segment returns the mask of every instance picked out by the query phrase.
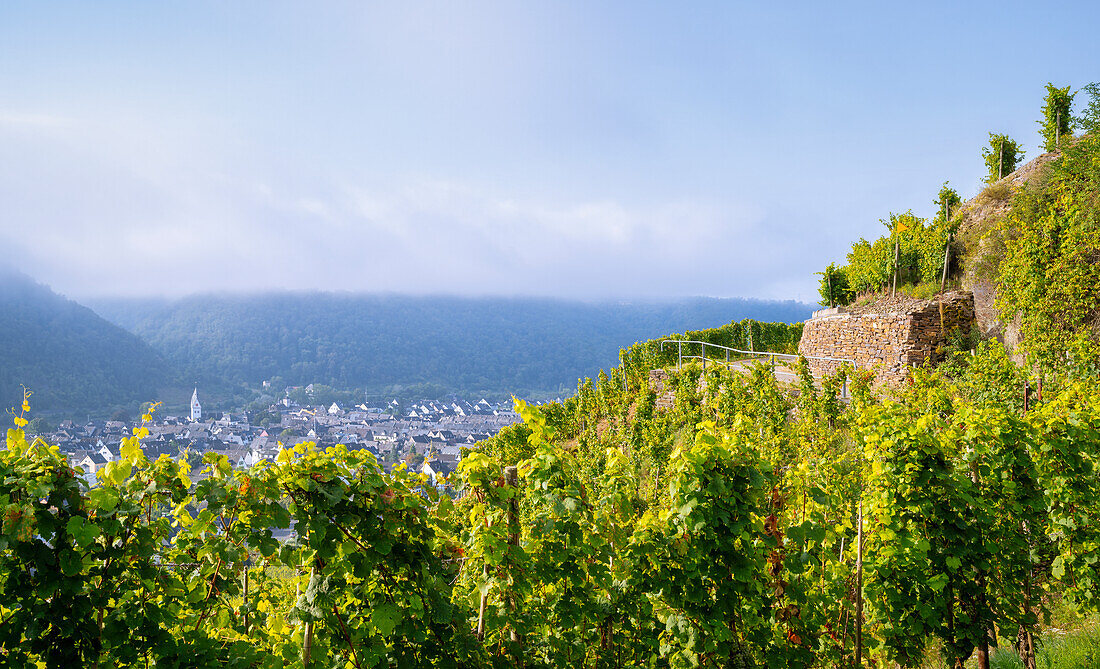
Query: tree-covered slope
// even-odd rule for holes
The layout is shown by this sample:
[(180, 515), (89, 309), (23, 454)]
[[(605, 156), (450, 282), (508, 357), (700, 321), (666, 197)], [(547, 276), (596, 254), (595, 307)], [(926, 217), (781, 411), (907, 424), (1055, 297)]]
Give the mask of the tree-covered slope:
[(381, 389), (396, 385), (433, 384), (444, 390), (505, 393), (554, 392), (572, 387), (578, 377), (617, 364), (618, 350), (624, 345), (672, 332), (716, 326), (745, 318), (790, 322), (806, 319), (811, 309), (802, 303), (728, 299), (695, 299), (663, 302), (588, 303), (535, 299), (381, 296), (330, 293), (284, 294), (250, 296), (195, 296), (172, 302), (149, 300), (112, 300), (92, 303), (99, 313), (139, 335), (198, 383), (258, 381), (279, 377), (291, 384), (319, 383), (348, 388)]
[(167, 367), (159, 356), (138, 337), (103, 319), (89, 309), (65, 298), (25, 276), (0, 269), (0, 400), (5, 408), (21, 404), (22, 385), (33, 391), (35, 407), (41, 409), (100, 409), (153, 399), (165, 380)]

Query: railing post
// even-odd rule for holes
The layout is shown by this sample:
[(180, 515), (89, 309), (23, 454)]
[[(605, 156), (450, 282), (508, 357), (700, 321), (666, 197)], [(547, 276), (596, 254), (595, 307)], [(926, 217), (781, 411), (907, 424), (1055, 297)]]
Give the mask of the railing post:
[(678, 365), (677, 369), (680, 370), (682, 369), (682, 340), (678, 340)]
[(705, 372), (706, 366), (706, 343), (701, 341), (701, 347), (702, 367)]

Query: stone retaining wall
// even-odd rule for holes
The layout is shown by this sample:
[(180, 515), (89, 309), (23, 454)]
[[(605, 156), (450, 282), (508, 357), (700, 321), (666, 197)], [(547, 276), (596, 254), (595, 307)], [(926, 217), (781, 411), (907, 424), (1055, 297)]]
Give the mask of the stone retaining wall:
[(649, 387), (656, 392), (655, 410), (665, 410), (673, 408), (675, 400), (675, 391), (667, 387), (667, 382), (670, 375), (667, 370), (660, 369), (650, 370), (649, 377)]
[[(943, 325), (941, 329), (940, 300), (912, 301), (897, 310), (865, 310), (846, 312), (842, 310), (823, 310), (805, 323), (798, 353), (807, 356), (853, 359), (861, 369), (873, 369), (875, 384), (897, 387), (907, 379), (910, 366), (938, 363), (943, 358), (938, 349), (946, 340), (946, 335), (957, 329), (969, 332), (975, 321), (974, 298), (969, 291), (957, 291), (942, 295)], [(831, 372), (844, 363), (810, 360), (810, 365), (816, 377)]]

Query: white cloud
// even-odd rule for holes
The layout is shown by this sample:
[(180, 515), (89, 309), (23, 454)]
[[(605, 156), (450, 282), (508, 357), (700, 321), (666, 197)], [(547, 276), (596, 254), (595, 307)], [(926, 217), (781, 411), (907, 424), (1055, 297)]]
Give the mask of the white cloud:
[(11, 129), (19, 129), (42, 130), (61, 128), (71, 125), (72, 119), (67, 117), (44, 113), (22, 112), (7, 110), (0, 110), (0, 127), (5, 127)]
[(190, 118), (174, 120), (116, 111), (81, 117), (31, 113), (0, 115), (0, 123), (50, 130), (48, 138), (0, 134), (0, 149), (15, 159), (0, 168), (0, 193), (8, 212), (0, 221), (0, 239), (18, 251), (27, 272), (71, 295), (183, 293), (214, 290), (331, 289), (428, 293), (533, 294), (581, 297), (664, 295), (757, 295), (769, 287), (761, 265), (782, 263), (775, 241), (762, 234), (762, 208), (655, 193), (649, 202), (613, 194), (581, 198), (517, 195), (505, 179), (488, 185), (453, 177), (347, 176), (280, 161), (261, 163), (227, 128)]
[[(751, 276), (742, 271), (755, 265), (759, 247), (745, 243), (755, 236), (760, 213), (687, 199), (653, 204), (628, 203), (612, 198), (573, 202), (518, 198), (452, 180), (440, 179), (388, 184), (341, 185), (312, 192), (290, 192), (267, 183), (210, 174), (200, 169), (186, 170), (176, 186), (163, 178), (118, 174), (117, 190), (128, 197), (81, 215), (79, 226), (52, 215), (39, 221), (36, 235), (20, 240), (25, 255), (48, 275), (40, 277), (71, 293), (183, 293), (207, 290), (259, 290), (270, 288), (376, 290), (404, 292), (513, 293), (571, 296), (730, 294), (751, 292)], [(75, 217), (81, 201), (64, 210)]]

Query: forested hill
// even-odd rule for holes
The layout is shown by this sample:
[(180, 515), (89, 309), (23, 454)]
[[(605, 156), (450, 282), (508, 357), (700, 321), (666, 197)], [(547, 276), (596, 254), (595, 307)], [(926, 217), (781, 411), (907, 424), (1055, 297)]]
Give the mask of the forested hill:
[(440, 392), (472, 392), (529, 394), (571, 392), (577, 378), (616, 364), (620, 347), (669, 333), (716, 326), (742, 319), (793, 322), (808, 318), (811, 307), (795, 302), (698, 298), (659, 302), (588, 303), (526, 298), (419, 297), (329, 293), (280, 293), (254, 296), (194, 296), (175, 301), (139, 300), (104, 300), (90, 303), (101, 315), (143, 337), (170, 362), (201, 385), (226, 381), (255, 383), (277, 377), (289, 384), (321, 383), (338, 387), (380, 391), (397, 386), (428, 384)]
[(35, 409), (103, 409), (145, 401), (154, 397), (167, 376), (167, 368), (162, 359), (138, 337), (105, 320), (89, 309), (63, 297), (23, 275), (0, 269), (0, 407), (19, 407), (23, 384), (34, 392), (32, 403)]

